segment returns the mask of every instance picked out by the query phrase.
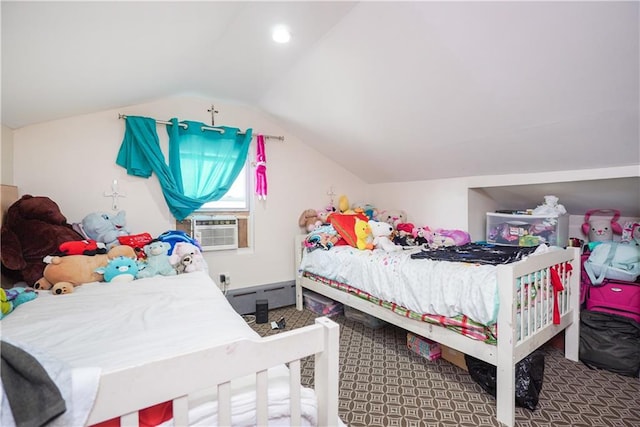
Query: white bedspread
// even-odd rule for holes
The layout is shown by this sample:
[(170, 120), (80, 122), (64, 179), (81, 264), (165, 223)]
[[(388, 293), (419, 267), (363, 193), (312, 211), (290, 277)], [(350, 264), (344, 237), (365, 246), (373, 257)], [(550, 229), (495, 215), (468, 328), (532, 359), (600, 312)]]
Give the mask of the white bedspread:
[(386, 301), (396, 303), (417, 313), (426, 313), (453, 317), (457, 315), (465, 315), (477, 322), (488, 325), (496, 321), (498, 310), (498, 301), (496, 267), (491, 265), (481, 265), (466, 263), (432, 261), (427, 259), (414, 259), (410, 257), (412, 251), (387, 252), (380, 250), (360, 250), (347, 246), (339, 246), (327, 251), (323, 250), (305, 251), (300, 266), (300, 271), (307, 271), (354, 287)]
[[(248, 338), (259, 336), (231, 307), (222, 293), (205, 272), (195, 272), (181, 275), (167, 277), (161, 276), (124, 283), (91, 283), (76, 287), (73, 294), (57, 296), (41, 291), (38, 298), (20, 307), (1, 321), (2, 336), (14, 343), (37, 349), (65, 362), (72, 368), (96, 368), (105, 373), (205, 348), (244, 337)], [(255, 393), (244, 394), (253, 381), (240, 380), (232, 382), (235, 400), (243, 404), (232, 407), (232, 417), (239, 420), (254, 416), (255, 408), (250, 406), (255, 400)], [(270, 392), (281, 397), (277, 403), (280, 407), (288, 394), (288, 381), (277, 380), (270, 383)], [(315, 400), (312, 395), (303, 406), (303, 416), (313, 424), (316, 416)], [(270, 370), (270, 377), (286, 378), (288, 370), (284, 366)], [(215, 414), (203, 414), (201, 408), (194, 411), (196, 419), (211, 419)], [(276, 419), (286, 415), (279, 410)]]

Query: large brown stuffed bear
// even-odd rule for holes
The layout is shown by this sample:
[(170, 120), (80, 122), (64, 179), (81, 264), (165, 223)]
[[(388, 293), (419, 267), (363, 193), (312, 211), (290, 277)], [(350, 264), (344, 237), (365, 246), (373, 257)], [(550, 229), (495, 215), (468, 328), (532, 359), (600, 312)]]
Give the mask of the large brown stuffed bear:
[(43, 261), (43, 257), (57, 253), (60, 245), (65, 242), (83, 240), (84, 236), (75, 231), (61, 212), (58, 205), (48, 197), (25, 195), (8, 208), (1, 231), (1, 252), (0, 256), (4, 275), (16, 281), (25, 281), (28, 285), (32, 285), (43, 276), (43, 272), (46, 265)]

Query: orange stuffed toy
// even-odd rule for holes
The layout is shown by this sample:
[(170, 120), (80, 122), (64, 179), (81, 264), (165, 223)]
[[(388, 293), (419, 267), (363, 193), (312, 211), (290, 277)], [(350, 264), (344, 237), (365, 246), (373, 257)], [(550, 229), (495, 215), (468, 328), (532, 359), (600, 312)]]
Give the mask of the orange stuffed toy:
[(43, 277), (36, 281), (33, 287), (39, 290), (50, 290), (54, 294), (59, 295), (73, 292), (75, 286), (90, 282), (103, 281), (103, 274), (96, 272), (96, 269), (107, 266), (109, 260), (121, 256), (129, 257), (135, 260), (137, 256), (134, 249), (126, 245), (119, 245), (111, 248), (107, 254), (85, 255), (70, 255), (61, 257), (57, 256), (51, 257), (50, 263), (44, 268)]

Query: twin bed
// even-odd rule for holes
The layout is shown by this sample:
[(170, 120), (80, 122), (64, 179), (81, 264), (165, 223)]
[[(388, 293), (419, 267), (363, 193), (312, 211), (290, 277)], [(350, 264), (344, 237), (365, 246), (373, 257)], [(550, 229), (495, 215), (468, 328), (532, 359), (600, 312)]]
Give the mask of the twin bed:
[[(160, 276), (123, 283), (96, 282), (77, 287), (72, 294), (57, 296), (42, 291), (36, 299), (19, 306), (1, 321), (3, 346), (8, 344), (35, 357), (57, 386), (66, 405), (66, 411), (52, 421), (52, 426), (86, 425), (115, 426), (145, 425), (150, 418), (164, 426), (215, 425), (253, 426), (258, 425), (341, 425), (338, 415), (338, 325), (326, 318), (319, 318), (314, 325), (262, 338), (235, 312), (219, 289), (204, 271), (167, 277)], [(39, 397), (8, 389), (3, 377), (1, 426), (10, 426), (15, 422), (12, 410)], [(315, 356), (314, 389), (301, 386), (300, 375), (301, 358)], [(19, 371), (21, 366), (19, 353), (12, 361), (8, 352), (2, 355), (3, 367), (10, 366)], [(42, 379), (30, 377), (36, 390)]]
[(496, 418), (504, 425), (513, 426), (515, 422), (515, 364), (562, 331), (565, 330), (565, 357), (578, 362), (579, 340), (580, 274), (579, 248), (541, 248), (517, 261), (497, 264), (440, 261), (429, 259), (426, 255), (440, 255), (418, 248), (402, 252), (364, 251), (348, 246), (335, 246), (328, 250), (311, 247), (303, 234), (295, 238), (296, 294), (297, 309), (303, 308), (302, 290), (308, 289), (412, 332), (489, 363), (497, 367)]

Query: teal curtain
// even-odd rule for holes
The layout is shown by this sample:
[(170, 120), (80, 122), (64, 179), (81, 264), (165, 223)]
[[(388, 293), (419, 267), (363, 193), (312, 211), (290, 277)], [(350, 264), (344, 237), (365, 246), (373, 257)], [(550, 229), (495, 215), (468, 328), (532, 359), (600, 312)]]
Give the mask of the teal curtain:
[(126, 169), (129, 175), (147, 178), (154, 172), (158, 178), (167, 204), (175, 219), (182, 220), (207, 202), (218, 200), (226, 194), (245, 164), (253, 130), (249, 129), (243, 134), (236, 128), (215, 126), (223, 132), (201, 129), (209, 126), (200, 122), (186, 121), (180, 122), (176, 119), (171, 119), (171, 125), (166, 125), (169, 136), (169, 162), (168, 166), (161, 150), (156, 128), (156, 121), (151, 118), (135, 116), (127, 116), (125, 134), (116, 161), (118, 165)]

